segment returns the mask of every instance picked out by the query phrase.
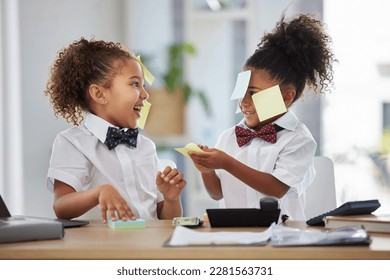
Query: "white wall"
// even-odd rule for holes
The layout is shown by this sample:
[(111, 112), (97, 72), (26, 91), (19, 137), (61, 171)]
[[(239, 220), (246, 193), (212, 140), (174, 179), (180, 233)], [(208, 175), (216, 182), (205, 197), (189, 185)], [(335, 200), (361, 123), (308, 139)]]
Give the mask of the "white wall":
[[(58, 50), (81, 37), (89, 38), (93, 35), (98, 39), (121, 41), (123, 32), (122, 19), (122, 1), (86, 0), (81, 1), (75, 0), (55, 0), (51, 1), (43, 0), (19, 0), (20, 51), (20, 68), (21, 104), (22, 148), (23, 172), (22, 170), (24, 197), (21, 193), (23, 207), (18, 207), (16, 203), (8, 203), (11, 211), (15, 214), (25, 214), (46, 216), (53, 215), (52, 206), (52, 197), (45, 187), (46, 176), (52, 144), (56, 134), (68, 126), (62, 119), (55, 119), (48, 98), (43, 93), (49, 73), (49, 68), (55, 57)], [(14, 198), (4, 197), (8, 201), (14, 201)], [(19, 187), (6, 185), (6, 189)], [(10, 95), (14, 94), (12, 91), (4, 93)], [(6, 114), (5, 119), (11, 116)], [(11, 65), (5, 65), (5, 69)], [(2, 24), (10, 24), (6, 22)]]
[[(327, 0), (325, 4), (325, 19), (328, 24), (333, 41), (334, 50), (339, 62), (335, 66), (335, 83), (336, 87), (334, 93), (326, 98), (327, 102), (323, 115), (325, 127), (325, 153), (335, 159), (335, 169), (337, 196), (340, 204), (344, 202), (354, 200), (379, 199), (382, 205), (376, 212), (390, 213), (390, 186), (382, 181), (380, 169), (371, 158), (372, 153), (379, 152), (383, 129), (382, 102), (390, 102), (390, 76), (381, 76), (378, 65), (383, 64), (390, 65), (390, 23), (388, 19), (388, 12), (390, 8), (390, 2), (378, 0), (347, 0), (343, 1)], [(387, 161), (382, 163), (389, 173), (390, 155), (381, 154), (381, 158)]]

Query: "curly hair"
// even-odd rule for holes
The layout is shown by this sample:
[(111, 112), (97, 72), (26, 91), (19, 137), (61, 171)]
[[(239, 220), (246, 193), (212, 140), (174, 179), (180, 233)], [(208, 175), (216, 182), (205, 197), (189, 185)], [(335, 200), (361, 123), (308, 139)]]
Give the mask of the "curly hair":
[(246, 60), (245, 67), (267, 70), (273, 78), (278, 80), (285, 85), (291, 84), (295, 86), (296, 92), (295, 101), (301, 96), (306, 84), (316, 92), (320, 84), (320, 91), (329, 92), (333, 86), (333, 68), (332, 63), (337, 61), (334, 56), (330, 47), (332, 42), (331, 38), (324, 31), (324, 25), (319, 21), (308, 15), (299, 15), (298, 17), (289, 21), (285, 21), (284, 15), (276, 26), (272, 33), (264, 34), (253, 55)]
[(66, 48), (60, 50), (56, 58), (50, 71), (50, 78), (46, 86), (44, 93), (49, 97), (53, 107), (55, 116), (61, 115), (66, 121), (75, 125), (79, 125), (83, 119), (83, 111), (90, 111), (90, 104), (88, 94), (88, 89), (91, 84), (99, 84), (108, 89), (111, 85), (112, 79), (118, 72), (125, 61), (134, 57), (130, 52), (124, 49), (120, 43), (90, 40), (82, 39), (75, 41)]

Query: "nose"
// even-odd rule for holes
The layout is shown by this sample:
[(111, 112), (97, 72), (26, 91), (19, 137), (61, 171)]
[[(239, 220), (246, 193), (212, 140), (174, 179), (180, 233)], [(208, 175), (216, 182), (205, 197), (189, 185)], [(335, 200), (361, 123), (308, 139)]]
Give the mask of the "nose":
[(247, 92), (241, 100), (240, 100), (239, 104), (244, 107), (249, 105), (252, 101), (251, 95), (248, 93)]
[(140, 94), (140, 98), (144, 100), (147, 100), (149, 97), (149, 95), (145, 88), (143, 88)]

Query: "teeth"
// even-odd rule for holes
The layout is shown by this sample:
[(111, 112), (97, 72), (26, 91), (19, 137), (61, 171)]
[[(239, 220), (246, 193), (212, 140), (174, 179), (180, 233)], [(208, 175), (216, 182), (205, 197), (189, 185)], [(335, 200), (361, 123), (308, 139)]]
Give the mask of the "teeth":
[(142, 108), (142, 106), (135, 106), (134, 109), (137, 110), (141, 110)]
[(246, 112), (242, 112), (246, 115), (251, 115), (255, 113), (254, 111), (249, 111), (251, 112), (247, 111), (244, 111)]

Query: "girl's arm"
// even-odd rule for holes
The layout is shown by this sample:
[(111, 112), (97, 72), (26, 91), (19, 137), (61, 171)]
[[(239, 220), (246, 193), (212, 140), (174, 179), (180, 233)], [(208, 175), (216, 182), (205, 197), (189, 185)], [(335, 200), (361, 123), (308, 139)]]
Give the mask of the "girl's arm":
[[(220, 180), (216, 174), (214, 169), (210, 168), (209, 168), (198, 163), (197, 162), (192, 156), (192, 152), (189, 152), (189, 155), (193, 161), (195, 166), (201, 173), (203, 182), (208, 193), (211, 198), (215, 200), (219, 200), (223, 198), (222, 190)], [(207, 146), (199, 145), (198, 146), (203, 150), (210, 150)], [(196, 154), (195, 157), (196, 159)]]
[(280, 181), (270, 174), (256, 170), (244, 164), (225, 153), (217, 149), (208, 149), (207, 147), (203, 149), (205, 153), (197, 152), (191, 152), (191, 157), (195, 164), (202, 166), (209, 169), (223, 169), (225, 170), (252, 188), (266, 195), (281, 198), (286, 194), (289, 189), (289, 186)]
[(211, 198), (215, 200), (219, 200), (223, 198), (222, 190), (221, 185), (220, 179), (218, 177), (215, 172), (215, 170), (210, 170), (212, 171), (201, 172), (202, 178), (207, 191)]
[(181, 200), (181, 193), (185, 186), (186, 182), (183, 178), (183, 174), (179, 172), (176, 168), (172, 168), (168, 166), (162, 172), (158, 172), (156, 179), (156, 184), (159, 190), (164, 196), (164, 201), (157, 203), (157, 213), (159, 219), (172, 219), (175, 217), (181, 217), (183, 213), (182, 209)]
[(170, 202), (166, 200), (165, 200), (163, 201), (162, 201), (157, 204), (157, 208), (158, 218), (163, 220), (166, 219), (168, 220), (177, 217), (181, 217), (183, 214), (182, 208), (180, 200), (179, 200), (175, 202)]
[(107, 212), (112, 221), (117, 220), (117, 214), (121, 220), (127, 220), (128, 217), (132, 219), (136, 218), (128, 206), (126, 202), (118, 192), (112, 185), (102, 185), (83, 192), (76, 192), (73, 187), (59, 180), (55, 180), (54, 185), (54, 202), (53, 207), (57, 217), (64, 219), (71, 219), (80, 216), (97, 205), (99, 205), (101, 212), (101, 218), (105, 224), (107, 221)]

